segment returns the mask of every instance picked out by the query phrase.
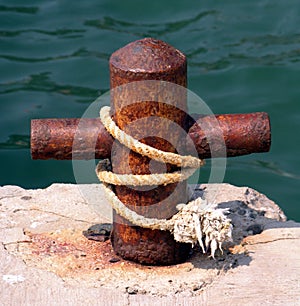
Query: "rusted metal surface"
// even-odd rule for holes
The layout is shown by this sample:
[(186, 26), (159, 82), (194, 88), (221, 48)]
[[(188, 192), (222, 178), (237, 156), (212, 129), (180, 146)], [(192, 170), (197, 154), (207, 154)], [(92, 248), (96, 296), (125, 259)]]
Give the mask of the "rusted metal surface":
[[(112, 138), (106, 131), (104, 127), (98, 118), (86, 119), (77, 119), (51, 119), (31, 120), (31, 155), (33, 159), (48, 159), (53, 158), (61, 160), (64, 159), (89, 159), (106, 157), (110, 156), (111, 147), (113, 142)], [(74, 138), (77, 141), (74, 143)]]
[[(166, 118), (185, 128), (186, 114), (182, 109), (186, 110), (186, 97), (175, 92), (171, 93), (168, 89), (160, 88), (160, 84), (148, 84), (140, 83), (132, 87), (124, 86), (111, 94), (112, 114), (119, 127), (137, 139), (158, 149), (174, 152), (181, 143), (181, 135), (177, 133), (172, 133), (172, 126), (165, 122), (160, 122), (159, 118)], [(161, 41), (148, 38), (130, 44), (112, 54), (110, 59), (111, 89), (131, 82), (147, 80), (156, 80), (172, 82), (186, 87), (186, 59), (182, 53)], [(177, 243), (169, 232), (146, 229), (134, 226), (114, 212), (112, 242), (115, 252), (126, 259), (150, 265), (163, 265), (179, 263), (186, 259), (190, 250), (190, 245)], [(136, 189), (124, 186), (116, 186), (115, 190), (118, 197), (123, 203), (131, 209), (147, 217), (168, 218), (176, 213), (176, 204), (187, 201), (186, 186), (186, 181), (178, 184), (171, 184), (164, 186), (152, 187), (148, 190)], [(132, 152), (120, 144), (116, 144), (112, 152), (112, 163), (113, 171), (117, 173), (150, 174), (150, 168), (151, 164), (148, 158)], [(134, 103), (141, 100), (141, 96), (155, 92), (159, 101), (165, 101), (167, 96), (171, 105), (151, 100)], [(175, 171), (175, 167), (167, 164), (166, 171)], [(164, 167), (156, 163), (156, 171), (161, 171)], [(138, 128), (129, 124), (135, 121), (139, 121)], [(148, 122), (139, 119), (156, 117)], [(162, 130), (166, 137), (156, 137), (151, 135), (161, 135)], [(145, 131), (149, 131), (149, 137), (143, 137)], [(133, 104), (128, 103), (129, 99)]]
[[(99, 159), (110, 158), (113, 141), (112, 137), (107, 132), (98, 118), (85, 118), (81, 119), (36, 119), (31, 121), (31, 154), (33, 159), (48, 159), (52, 158), (57, 159)], [(268, 114), (263, 112), (243, 114), (231, 114), (215, 115), (223, 134), (228, 157), (230, 157), (269, 151), (271, 142), (271, 132), (269, 118)], [(200, 158), (211, 158), (210, 150), (205, 133), (201, 127), (201, 121), (205, 122), (207, 126), (211, 126), (210, 133), (214, 139), (214, 134), (220, 131), (214, 126), (215, 120), (210, 116), (202, 116), (198, 124), (189, 123), (189, 137), (193, 140), (193, 144), (188, 144), (187, 151), (190, 151), (189, 146), (193, 145), (196, 149)], [(75, 136), (76, 138), (76, 146), (73, 146)], [(213, 156), (218, 156), (218, 152), (214, 152)], [(193, 115), (197, 118), (201, 115)]]
[[(271, 131), (268, 113), (262, 112), (257, 113), (241, 114), (228, 114), (212, 116), (201, 116), (197, 121), (189, 130), (189, 136), (193, 142), (191, 143), (187, 142), (188, 151), (191, 145), (196, 148), (198, 153), (201, 158), (220, 157), (224, 157), (223, 146), (217, 143), (217, 135), (222, 132), (226, 148), (226, 153), (227, 157), (231, 157), (249, 154), (269, 151), (271, 143)], [(208, 142), (206, 133), (209, 134), (211, 141)], [(210, 152), (212, 146), (213, 150), (213, 153)], [(201, 126), (206, 128), (201, 130)], [(216, 125), (216, 120), (218, 124)]]

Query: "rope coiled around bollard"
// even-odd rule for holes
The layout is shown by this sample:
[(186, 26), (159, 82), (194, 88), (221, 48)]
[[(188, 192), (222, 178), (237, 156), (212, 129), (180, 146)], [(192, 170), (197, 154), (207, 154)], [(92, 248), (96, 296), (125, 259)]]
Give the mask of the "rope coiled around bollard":
[(131, 210), (120, 201), (113, 191), (110, 185), (128, 185), (133, 186), (156, 185), (165, 185), (185, 180), (194, 173), (196, 169), (204, 165), (204, 161), (192, 156), (182, 156), (174, 153), (161, 151), (138, 141), (120, 129), (115, 123), (110, 116), (110, 108), (106, 106), (100, 110), (100, 119), (107, 130), (114, 138), (127, 147), (135, 152), (161, 162), (168, 163), (182, 167), (183, 171), (177, 171), (173, 173), (155, 174), (146, 175), (116, 174), (110, 171), (109, 161), (100, 161), (96, 168), (96, 173), (100, 181), (104, 183), (105, 191), (113, 208), (118, 214), (137, 226), (154, 230), (160, 230), (169, 231), (174, 234), (174, 239), (179, 242), (190, 243), (194, 246), (198, 241), (204, 254), (209, 247), (213, 258), (217, 249), (222, 250), (222, 243), (232, 239), (232, 226), (229, 219), (225, 216), (226, 209), (214, 209), (204, 200), (199, 198), (186, 204), (178, 204), (177, 207), (179, 211), (170, 219), (147, 218)]

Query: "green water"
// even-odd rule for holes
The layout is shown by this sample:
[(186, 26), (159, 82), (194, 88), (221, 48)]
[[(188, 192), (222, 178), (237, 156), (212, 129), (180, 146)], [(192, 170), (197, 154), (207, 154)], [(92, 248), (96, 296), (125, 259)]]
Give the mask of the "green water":
[[(228, 159), (225, 181), (240, 186), (248, 185), (264, 193), (280, 205), (289, 218), (300, 221), (300, 208), (299, 203), (300, 183), (300, 115), (299, 111), (300, 93), (300, 2), (295, 0), (211, 1), (190, 0), (184, 1), (91, 0), (79, 1), (34, 1), (0, 0), (0, 160), (1, 165), (0, 185), (15, 184), (27, 188), (45, 187), (54, 182), (75, 182), (71, 161), (32, 161), (30, 157), (30, 120), (34, 118), (65, 117), (80, 117), (95, 98), (109, 89), (108, 59), (111, 53), (131, 41), (150, 36), (164, 40), (187, 54), (189, 88), (202, 98), (215, 113), (231, 113), (265, 111), (270, 115), (272, 127), (272, 147), (270, 152)], [(205, 169), (201, 180), (205, 181), (209, 169)]]

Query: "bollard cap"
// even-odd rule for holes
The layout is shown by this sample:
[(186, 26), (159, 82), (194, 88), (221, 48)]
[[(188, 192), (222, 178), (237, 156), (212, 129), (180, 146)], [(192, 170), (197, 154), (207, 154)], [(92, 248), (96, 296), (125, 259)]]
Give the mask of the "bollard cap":
[(175, 48), (162, 41), (151, 38), (145, 38), (130, 43), (113, 53), (110, 58), (110, 67), (112, 75), (118, 74), (119, 76), (126, 73), (126, 77), (131, 79), (155, 79), (168, 80), (168, 76), (173, 75), (185, 75), (186, 73), (186, 58), (184, 54)]

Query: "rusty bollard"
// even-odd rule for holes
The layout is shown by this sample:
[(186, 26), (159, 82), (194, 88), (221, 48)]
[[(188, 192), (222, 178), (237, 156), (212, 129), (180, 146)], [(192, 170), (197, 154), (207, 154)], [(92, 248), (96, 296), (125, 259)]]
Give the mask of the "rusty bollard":
[[(156, 83), (145, 85), (144, 81), (166, 81), (186, 87), (186, 58), (182, 53), (164, 42), (150, 38), (146, 38), (129, 44), (113, 53), (110, 59), (111, 87), (111, 115), (119, 127), (138, 140), (158, 149), (173, 152), (186, 149), (188, 154), (194, 146), (200, 158), (211, 158), (210, 146), (201, 127), (186, 115), (186, 95), (181, 91), (165, 91)], [(33, 159), (72, 159), (111, 158), (113, 171), (120, 174), (150, 174), (154, 167), (157, 172), (172, 172), (178, 169), (170, 164), (163, 165), (130, 151), (113, 139), (106, 131), (98, 118), (90, 119), (53, 119), (31, 120), (31, 151)], [(116, 253), (126, 259), (146, 264), (163, 265), (179, 263), (187, 259), (191, 245), (176, 242), (169, 232), (141, 228), (133, 225), (114, 212), (113, 221), (112, 245)], [(269, 119), (268, 114), (263, 113), (217, 115), (216, 118), (219, 123), (219, 130), (213, 126), (215, 119), (208, 116), (201, 116), (199, 120), (209, 126), (211, 135), (218, 134), (220, 129), (223, 133), (228, 156), (234, 156), (269, 151), (271, 139)], [(129, 208), (146, 217), (169, 218), (177, 212), (176, 204), (187, 202), (186, 182), (146, 189), (134, 188), (127, 186), (115, 186), (117, 197)], [(165, 123), (152, 121), (156, 124), (148, 125), (142, 122), (138, 129), (132, 127), (132, 123), (151, 117), (165, 118), (181, 127), (185, 133), (172, 133), (172, 127)], [(140, 96), (147, 97), (147, 92), (156, 93), (157, 99), (140, 100)], [(77, 152), (72, 152), (75, 135), (80, 139)], [(143, 137), (140, 130), (147, 130), (151, 132), (148, 137)], [(84, 128), (77, 131), (79, 120)], [(162, 130), (168, 138), (160, 137)], [(193, 143), (186, 141), (187, 134)], [(133, 86), (126, 86), (126, 84), (137, 84)], [(161, 102), (168, 99), (168, 104)], [(214, 152), (214, 156), (218, 156), (218, 152)]]
[[(162, 41), (147, 38), (129, 44), (113, 53), (110, 59), (111, 89), (127, 83), (148, 80), (156, 80), (172, 82), (185, 87), (186, 83), (186, 58), (182, 53)], [(113, 235), (112, 240), (114, 251), (124, 258), (146, 264), (172, 264), (184, 261), (189, 253), (190, 245), (175, 242), (173, 236), (168, 232), (141, 228), (128, 223), (128, 221), (114, 213)], [(132, 135), (131, 129), (127, 129), (128, 124), (136, 120), (153, 116), (167, 118), (185, 129), (186, 113), (181, 109), (186, 110), (186, 97), (174, 92), (172, 97), (167, 97), (169, 91), (158, 93), (161, 102), (165, 100), (164, 95), (172, 102), (173, 106), (156, 101), (146, 101), (135, 103), (148, 91), (157, 91), (156, 85), (148, 86), (138, 84), (132, 88), (125, 86), (112, 94), (111, 101), (114, 119), (120, 128)], [(147, 217), (168, 218), (176, 213), (176, 204), (187, 202), (186, 182), (177, 184), (170, 184), (166, 186), (160, 186), (147, 191), (143, 191), (124, 186), (116, 186), (116, 194), (121, 201), (137, 212)], [(117, 145), (112, 154), (112, 161), (113, 171), (117, 173), (150, 174), (149, 165), (149, 158), (130, 152), (121, 145)], [(169, 130), (169, 136), (176, 147), (182, 142), (181, 135), (174, 135), (169, 127), (159, 123), (154, 126), (140, 125), (139, 129), (151, 129), (152, 135), (159, 135), (161, 130)], [(157, 137), (149, 137), (139, 140), (160, 150), (175, 152), (175, 148), (167, 140)], [(167, 172), (175, 170), (174, 166), (167, 165)], [(151, 214), (147, 208), (152, 205), (157, 205), (157, 209), (151, 209)], [(139, 139), (138, 131), (134, 131), (133, 137)], [(133, 102), (128, 104), (128, 100)]]

